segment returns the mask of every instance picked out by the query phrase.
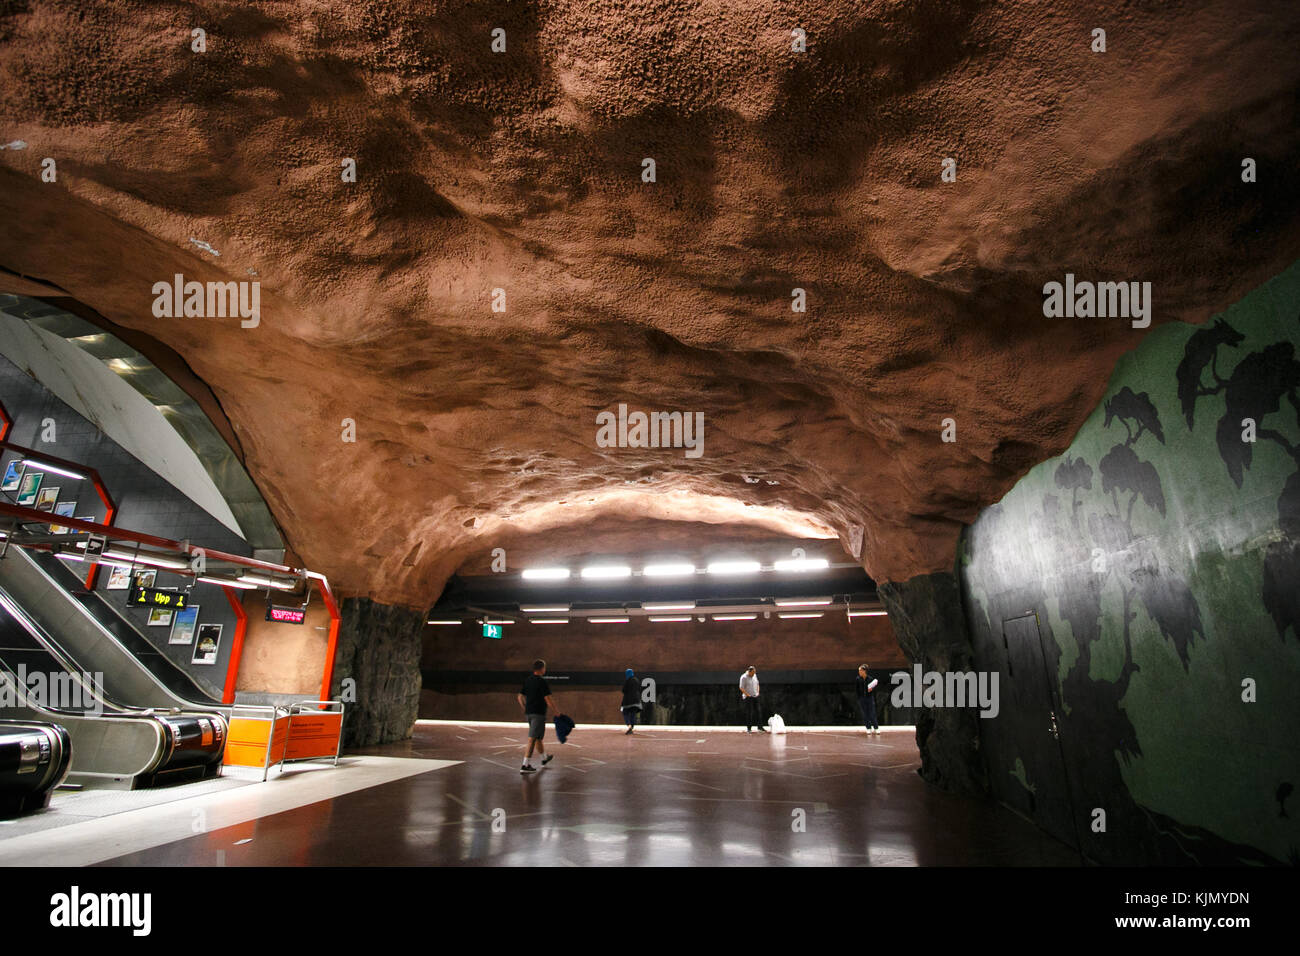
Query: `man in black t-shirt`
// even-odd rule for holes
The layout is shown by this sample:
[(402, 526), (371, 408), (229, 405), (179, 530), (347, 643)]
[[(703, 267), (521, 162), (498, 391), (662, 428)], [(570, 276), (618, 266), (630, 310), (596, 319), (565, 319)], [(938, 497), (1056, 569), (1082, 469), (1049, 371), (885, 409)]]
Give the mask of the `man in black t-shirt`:
[(520, 692), (517, 697), (527, 719), (529, 728), (529, 739), (526, 753), (520, 773), (534, 773), (538, 771), (530, 762), (535, 749), (541, 756), (541, 765), (545, 766), (553, 759), (553, 755), (546, 755), (543, 742), (548, 709), (557, 710), (553, 702), (548, 682), (544, 679), (546, 664), (544, 660), (538, 659), (533, 662), (532, 674), (525, 678)]

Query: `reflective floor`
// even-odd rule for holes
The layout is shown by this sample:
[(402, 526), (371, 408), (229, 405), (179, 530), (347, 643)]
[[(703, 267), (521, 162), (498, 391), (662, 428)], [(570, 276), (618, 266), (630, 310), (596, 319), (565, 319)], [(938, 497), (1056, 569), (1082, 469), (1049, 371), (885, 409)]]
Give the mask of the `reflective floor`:
[(579, 729), (565, 746), (549, 741), (556, 758), (542, 771), (526, 778), (519, 773), (523, 726), (419, 725), (412, 740), (364, 751), (389, 757), (462, 761), (104, 861), (104, 865), (395, 865), (475, 864), (498, 865), (1077, 865), (1077, 855), (1003, 807), (934, 791), (916, 775), (919, 759), (912, 731), (897, 731), (873, 737), (854, 731), (773, 736), (730, 732), (647, 730), (628, 738), (616, 729)]

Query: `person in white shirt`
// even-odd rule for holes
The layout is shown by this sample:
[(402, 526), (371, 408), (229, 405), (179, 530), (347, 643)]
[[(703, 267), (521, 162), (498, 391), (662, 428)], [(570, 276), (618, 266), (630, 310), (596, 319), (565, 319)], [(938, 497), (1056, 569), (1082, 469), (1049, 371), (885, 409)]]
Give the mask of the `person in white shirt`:
[(754, 728), (766, 734), (768, 732), (763, 726), (763, 718), (759, 698), (760, 688), (755, 665), (750, 665), (740, 678), (739, 685), (742, 695), (742, 705), (744, 709), (746, 725), (746, 732), (750, 733)]

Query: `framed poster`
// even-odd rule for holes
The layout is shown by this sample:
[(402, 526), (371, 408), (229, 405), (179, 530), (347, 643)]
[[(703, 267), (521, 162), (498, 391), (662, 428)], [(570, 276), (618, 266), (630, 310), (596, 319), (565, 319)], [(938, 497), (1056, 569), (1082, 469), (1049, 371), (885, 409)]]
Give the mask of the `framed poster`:
[(57, 501), (60, 490), (59, 486), (47, 487), (40, 488), (37, 498), (35, 507), (39, 510), (52, 512)]
[(168, 626), (172, 624), (174, 611), (160, 608), (151, 608), (147, 622), (148, 626)]
[(146, 570), (135, 573), (135, 587), (141, 587), (150, 588), (154, 587), (156, 579), (157, 570)]
[(189, 645), (193, 643), (199, 610), (199, 606), (192, 605), (186, 608), (176, 612), (173, 618), (172, 628), (169, 639), (169, 644), (182, 645)]
[[(79, 520), (94, 523), (98, 520), (95, 515), (84, 515), (82, 516), (77, 516)], [(75, 534), (90, 534), (90, 532), (77, 530), (76, 529)]]
[(0, 485), (0, 490), (8, 492), (13, 491), (19, 487), (23, 465), (23, 458), (13, 458), (7, 463), (3, 477), (3, 481)]
[[(73, 516), (77, 502), (71, 501), (58, 503), (55, 508), (55, 514), (61, 516), (68, 517)], [(72, 533), (72, 529), (63, 526), (51, 525), (50, 532), (54, 534), (65, 534)]]
[(215, 664), (220, 643), (223, 624), (200, 624), (197, 630), (197, 636), (192, 657), (192, 663), (211, 665)]
[(106, 589), (111, 590), (127, 590), (130, 586), (130, 568), (114, 565), (111, 569)]
[(17, 505), (30, 508), (36, 501), (37, 495), (45, 473), (38, 471), (24, 471), (19, 484), (17, 499)]

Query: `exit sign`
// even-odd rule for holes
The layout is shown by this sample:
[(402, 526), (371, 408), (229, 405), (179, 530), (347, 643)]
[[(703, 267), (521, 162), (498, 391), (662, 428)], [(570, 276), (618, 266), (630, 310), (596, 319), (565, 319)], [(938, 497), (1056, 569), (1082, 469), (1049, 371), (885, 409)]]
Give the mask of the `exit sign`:
[(494, 624), (483, 624), (483, 636), (486, 638), (499, 639), (503, 638), (503, 626)]

